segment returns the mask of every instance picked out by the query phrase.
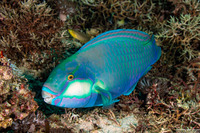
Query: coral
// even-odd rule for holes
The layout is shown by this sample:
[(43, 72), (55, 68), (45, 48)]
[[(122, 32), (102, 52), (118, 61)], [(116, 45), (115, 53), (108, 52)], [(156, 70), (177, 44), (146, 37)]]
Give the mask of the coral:
[(88, 29), (86, 30), (86, 34), (92, 38), (93, 38), (99, 34), (100, 33), (100, 29), (96, 28), (91, 28), (90, 30)]
[[(61, 38), (58, 32), (64, 24), (53, 16), (55, 15), (51, 8), (47, 6), (46, 2), (40, 3), (38, 0), (12, 1), (5, 0), (0, 2), (0, 13), (3, 18), (0, 22), (0, 27), (2, 27), (0, 30), (0, 50), (4, 52), (4, 55), (13, 61), (17, 62), (17, 66), (25, 66), (26, 68), (38, 70), (43, 68), (42, 64), (43, 65), (47, 64), (52, 61), (54, 56), (61, 57), (62, 53), (64, 53), (65, 49), (61, 42), (60, 38)], [(59, 51), (63, 48), (63, 52)]]
[(145, 95), (145, 104), (151, 105), (149, 104), (155, 105), (156, 102), (160, 102), (158, 101), (153, 101), (156, 99), (160, 100), (161, 98), (166, 96), (167, 94), (168, 96), (168, 87), (171, 86), (171, 85), (168, 79), (160, 78), (156, 77), (155, 79), (149, 77), (145, 77), (141, 79), (138, 84), (136, 88), (137, 90), (138, 91), (144, 95)]
[(72, 130), (71, 130), (64, 128), (52, 128), (50, 131), (50, 133), (73, 133)]
[[(195, 58), (197, 58), (199, 52), (200, 46), (200, 32), (200, 28), (199, 24), (200, 20), (200, 5), (198, 1), (197, 0), (191, 1), (193, 0), (179, 0), (177, 1), (173, 1), (170, 15), (167, 21), (161, 26), (160, 30), (157, 31), (156, 37), (158, 42), (162, 47), (162, 54), (161, 59), (159, 64), (157, 67), (159, 71), (159, 72), (163, 74), (162, 76), (166, 76), (171, 77), (176, 76), (173, 78), (179, 78), (186, 79), (188, 76), (185, 68), (188, 66), (189, 62)], [(162, 68), (158, 66), (162, 66), (164, 66)]]
[(189, 74), (188, 74), (191, 80), (195, 81), (199, 81), (198, 80), (200, 77), (200, 53), (199, 53), (197, 58), (196, 58), (191, 61), (190, 60), (190, 65), (187, 67), (188, 71)]
[(55, 131), (64, 130), (74, 132), (106, 132), (110, 131), (112, 132), (116, 131), (117, 132), (132, 132), (135, 130), (129, 125), (133, 125), (137, 124), (137, 121), (134, 115), (121, 115), (125, 112), (116, 113), (118, 112), (116, 110), (114, 114), (114, 110), (110, 109), (106, 110), (103, 110), (99, 108), (95, 108), (95, 109), (84, 110), (66, 109), (66, 113), (61, 115), (57, 115), (55, 114), (51, 115), (48, 119), (50, 126), (50, 131)]
[(29, 90), (27, 85), (25, 84), (26, 79), (23, 79), (19, 77), (13, 75), (12, 70), (9, 64), (10, 64), (6, 58), (7, 57), (2, 57), (4, 58), (0, 58), (0, 105), (0, 129), (2, 128), (6, 128), (12, 125), (13, 122), (17, 120), (21, 120), (28, 116), (30, 113), (35, 112), (38, 107), (37, 103), (34, 100), (34, 93), (33, 93)]
[(175, 16), (179, 15), (180, 14), (191, 14), (193, 16), (199, 15), (197, 14), (200, 12), (199, 7), (200, 5), (198, 0), (168, 0), (170, 3), (171, 1), (174, 6), (172, 9), (174, 10), (172, 11)]
[(143, 106), (146, 106), (143, 108), (140, 107), (140, 112), (148, 112), (147, 115), (139, 115), (144, 118), (139, 120), (138, 127), (137, 125), (136, 130), (140, 130), (155, 132), (160, 132), (162, 128), (162, 132), (174, 132), (179, 129), (199, 129), (200, 127), (200, 123), (198, 118), (200, 117), (200, 97), (199, 93), (200, 95), (199, 87), (200, 89), (199, 78), (195, 81), (191, 82), (189, 86), (182, 80), (180, 79), (174, 79), (169, 82), (168, 80), (164, 79), (155, 79), (148, 77), (149, 78), (146, 77), (139, 81), (137, 88), (139, 92), (143, 92), (143, 94), (146, 94), (146, 101)]
[(46, 131), (46, 119), (43, 114), (43, 113), (39, 111), (35, 114), (36, 113), (32, 113), (28, 116), (22, 120), (18, 120), (13, 122), (12, 127), (12, 129), (16, 132), (42, 132)]
[[(0, 2), (0, 28), (0, 61), (0, 99), (0, 127), (3, 129), (11, 126), (13, 131), (20, 132), (91, 132), (106, 131), (110, 128), (115, 131), (136, 132), (176, 132), (177, 129), (200, 129), (200, 104), (200, 94), (199, 90), (200, 86), (200, 55), (199, 51), (200, 47), (200, 28), (199, 24), (200, 20), (200, 7), (199, 0), (131, 0), (58, 0), (60, 1), (47, 0), (47, 3), (41, 0), (4, 0)], [(105, 110), (98, 107), (86, 109), (65, 109), (65, 115), (63, 109), (44, 104), (40, 91), (43, 83), (44, 82), (33, 79), (29, 79), (30, 86), (26, 85), (26, 79), (16, 76), (16, 73), (24, 73), (17, 69), (23, 66), (27, 75), (36, 75), (35, 77), (45, 80), (52, 68), (57, 65), (60, 59), (77, 51), (83, 45), (71, 39), (67, 31), (69, 29), (86, 33), (92, 38), (105, 31), (119, 28), (137, 29), (155, 35), (156, 42), (162, 49), (162, 55), (159, 61), (155, 64), (150, 72), (144, 78), (139, 81), (135, 91), (128, 96), (119, 96), (120, 102), (115, 104), (111, 109)], [(34, 94), (28, 90), (29, 87), (36, 92), (36, 100), (38, 101), (39, 109), (43, 112), (35, 112), (38, 106), (33, 99)], [(62, 19), (67, 21), (63, 22), (56, 18), (59, 13)], [(8, 57), (12, 61), (8, 61), (4, 56)], [(137, 116), (138, 122), (133, 118)]]
[[(199, 110), (200, 112), (199, 99), (200, 101), (199, 96), (198, 94), (196, 97), (190, 97), (191, 95), (191, 90), (193, 89), (185, 89), (180, 83), (178, 88), (171, 91), (169, 92), (174, 96), (172, 97), (167, 97), (167, 99), (163, 99), (163, 101), (162, 102), (157, 104), (158, 105), (153, 107), (155, 108), (148, 108), (150, 109), (149, 113), (149, 118), (151, 122), (150, 124), (153, 126), (153, 125), (159, 129), (159, 127), (164, 126), (163, 129), (167, 131), (167, 130), (171, 129), (171, 131), (173, 131), (178, 128), (181, 128), (186, 129), (186, 128), (190, 129), (194, 128), (196, 129), (200, 128), (199, 120), (197, 119), (200, 117)], [(168, 124), (167, 128), (163, 125)], [(151, 114), (152, 117), (150, 117)], [(164, 105), (164, 109), (163, 107)]]
[[(169, 75), (165, 78), (156, 76), (160, 74), (156, 74), (155, 70), (153, 70), (147, 75), (151, 75), (151, 77), (146, 76), (137, 83), (136, 91), (127, 98), (123, 96), (121, 100), (121, 104), (117, 105), (121, 107), (121, 110), (125, 109), (128, 111), (132, 110), (133, 104), (135, 108), (139, 107), (139, 111), (135, 110), (133, 114), (138, 114), (139, 118), (138, 125), (133, 127), (137, 132), (139, 131), (146, 132), (144, 131), (157, 132), (174, 132), (178, 130), (183, 130), (188, 129), (188, 131), (194, 130), (200, 128), (200, 123), (199, 119), (200, 115), (200, 90), (199, 92), (200, 84), (199, 67), (200, 61), (199, 56), (188, 62), (184, 63), (179, 68), (176, 74), (180, 75), (183, 71), (187, 71), (185, 75), (181, 74), (182, 79), (178, 76)], [(157, 75), (155, 76), (157, 77), (152, 77), (152, 75)], [(125, 103), (125, 105), (122, 104)]]
[[(80, 1), (86, 5), (92, 6), (96, 6), (96, 1), (94, 0), (82, 0)], [(97, 1), (98, 1), (99, 0), (97, 0)]]
[[(167, 24), (163, 25), (167, 28), (160, 33), (159, 32), (158, 38), (163, 39), (162, 41), (171, 43), (171, 45), (166, 45), (163, 46), (164, 50), (168, 49), (167, 55), (170, 56), (172, 57), (170, 58), (177, 58), (178, 61), (182, 61), (182, 62), (186, 61), (190, 61), (192, 58), (197, 57), (198, 53), (199, 52), (195, 49), (199, 48), (199, 44), (200, 40), (199, 41), (200, 36), (200, 32), (199, 34), (200, 28), (199, 24), (200, 20), (200, 15), (194, 16), (192, 18), (191, 14), (181, 14), (180, 19), (174, 18), (176, 17), (171, 17)], [(176, 59), (172, 59), (173, 62)]]
[(56, 1), (56, 4), (59, 11), (59, 15), (61, 20), (64, 21), (68, 20), (67, 19), (67, 16), (69, 19), (69, 17), (74, 15), (76, 12), (76, 5), (78, 5), (74, 2), (66, 0), (60, 0)]
[[(155, 1), (157, 0), (137, 1), (138, 0), (133, 1), (111, 0), (107, 1), (101, 0), (94, 1), (86, 0), (81, 0), (78, 6), (77, 13), (70, 20), (66, 22), (67, 27), (77, 27), (81, 30), (98, 29), (99, 33), (112, 29), (121, 28), (133, 28), (155, 34), (156, 42), (162, 49), (162, 54), (161, 58), (143, 80), (139, 81), (137, 88), (138, 89), (128, 96), (120, 96), (120, 102), (114, 105), (112, 113), (109, 111), (103, 111), (98, 108), (88, 112), (76, 112), (73, 110), (68, 110), (65, 115), (56, 116), (57, 120), (62, 120), (57, 123), (49, 124), (55, 128), (64, 127), (73, 128), (75, 124), (79, 125), (79, 128), (86, 127), (88, 132), (89, 131), (96, 126), (100, 131), (103, 127), (97, 121), (107, 122), (106, 118), (104, 117), (105, 113), (107, 118), (118, 124), (119, 118), (122, 119), (131, 113), (137, 114), (139, 118), (138, 124), (132, 125), (133, 131), (142, 132), (148, 131), (153, 132), (174, 132), (178, 129), (199, 129), (200, 105), (199, 90), (200, 86), (199, 75), (199, 33), (200, 29), (199, 24), (199, 0), (173, 0)], [(123, 22), (124, 21), (120, 28), (119, 22)], [(82, 121), (82, 125), (76, 124)], [(86, 125), (90, 123), (90, 127)]]
[[(161, 18), (164, 13), (162, 15), (159, 11), (159, 9), (163, 9), (161, 7), (157, 5), (157, 2), (147, 1), (137, 1), (125, 0), (127, 1), (121, 0), (111, 0), (107, 1), (103, 0), (92, 1), (86, 0), (81, 0), (81, 1), (78, 6), (79, 8), (77, 9), (77, 13), (76, 15), (75, 13), (73, 18), (67, 22), (66, 22), (68, 26), (72, 27), (79, 26), (84, 30), (87, 28), (96, 28), (98, 27), (101, 31), (101, 32), (122, 27), (131, 29), (132, 28), (136, 28), (139, 26), (137, 25), (142, 26), (146, 29), (150, 29), (156, 31), (154, 30), (161, 27), (158, 27), (162, 24), (158, 23), (164, 20)], [(119, 23), (123, 21), (123, 24), (119, 24)]]

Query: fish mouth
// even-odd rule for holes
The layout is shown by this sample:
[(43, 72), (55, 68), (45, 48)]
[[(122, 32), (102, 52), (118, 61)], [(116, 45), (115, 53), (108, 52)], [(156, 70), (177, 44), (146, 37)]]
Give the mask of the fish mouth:
[(48, 88), (47, 87), (43, 87), (42, 90), (42, 97), (43, 97), (45, 102), (49, 104), (53, 103), (52, 102), (52, 99), (56, 98), (55, 97), (55, 95), (53, 95), (50, 93), (44, 90)]

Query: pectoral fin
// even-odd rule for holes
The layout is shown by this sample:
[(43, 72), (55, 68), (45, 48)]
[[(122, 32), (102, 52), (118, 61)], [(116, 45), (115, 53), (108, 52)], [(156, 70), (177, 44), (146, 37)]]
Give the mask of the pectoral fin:
[(94, 91), (95, 89), (96, 93), (98, 93), (100, 98), (101, 98), (101, 100), (99, 99), (96, 103), (97, 103), (96, 106), (103, 106), (103, 108), (110, 108), (108, 107), (112, 106), (112, 104), (119, 101), (120, 100), (114, 99), (113, 98), (111, 94), (108, 90), (109, 89), (105, 89), (104, 87), (104, 83), (102, 81), (98, 80), (97, 80), (94, 86)]
[(110, 106), (108, 105), (112, 104), (112, 97), (109, 91), (106, 90), (101, 88), (98, 86), (96, 86), (95, 89), (101, 96), (103, 104), (103, 106)]

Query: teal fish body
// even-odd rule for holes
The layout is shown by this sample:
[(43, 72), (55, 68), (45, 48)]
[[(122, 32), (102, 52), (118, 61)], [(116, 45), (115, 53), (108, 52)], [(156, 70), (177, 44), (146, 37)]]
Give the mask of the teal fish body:
[(50, 104), (57, 106), (71, 108), (81, 108), (97, 106), (107, 106), (117, 101), (116, 98), (123, 94), (124, 95), (129, 95), (134, 89), (137, 84), (138, 80), (143, 76), (151, 69), (151, 65), (155, 63), (159, 59), (161, 55), (161, 48), (156, 45), (155, 41), (153, 36), (150, 36), (146, 33), (141, 31), (128, 29), (117, 29), (119, 30), (114, 30), (103, 33), (88, 42), (76, 53), (62, 62), (54, 69), (45, 83), (42, 89), (42, 95), (45, 101)]

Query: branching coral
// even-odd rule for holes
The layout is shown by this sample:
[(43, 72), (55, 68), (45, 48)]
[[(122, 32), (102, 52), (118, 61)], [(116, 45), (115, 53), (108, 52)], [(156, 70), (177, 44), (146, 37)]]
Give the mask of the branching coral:
[[(5, 0), (5, 1), (0, 2), (0, 14), (4, 19), (0, 21), (0, 26), (2, 27), (0, 30), (0, 50), (4, 52), (5, 56), (6, 56), (19, 64), (20, 62), (23, 67), (24, 63), (28, 62), (34, 64), (28, 67), (36, 69), (40, 69), (42, 63), (43, 64), (52, 61), (53, 55), (59, 56), (61, 54), (60, 49), (64, 47), (61, 43), (58, 32), (62, 26), (62, 22), (54, 18), (54, 14), (51, 8), (47, 6), (46, 2), (40, 3), (36, 0), (27, 0), (22, 2), (20, 1), (9, 1)], [(59, 48), (59, 53), (58, 51)]]
[(173, 3), (172, 4), (174, 5), (173, 11), (172, 11), (175, 16), (179, 15), (180, 14), (192, 14), (190, 15), (195, 16), (199, 14), (200, 12), (199, 6), (200, 6), (199, 0), (167, 0)]
[(45, 127), (46, 127), (46, 119), (43, 114), (43, 113), (39, 111), (35, 114), (36, 113), (32, 113), (28, 116), (22, 120), (18, 120), (13, 122), (12, 127), (12, 129), (16, 132), (43, 132), (47, 131)]
[[(186, 88), (182, 89), (184, 87), (179, 84), (180, 87), (176, 90), (170, 91), (171, 95), (177, 96), (172, 99), (169, 96), (168, 99), (164, 99), (159, 105), (159, 103), (155, 106), (152, 108), (148, 108), (151, 110), (149, 116), (150, 119), (151, 119), (151, 123), (149, 123), (153, 126), (154, 124), (159, 130), (159, 127), (163, 126), (166, 124), (168, 124), (169, 125), (165, 127), (165, 130), (169, 130), (170, 127), (173, 132), (176, 129), (182, 128), (184, 129), (188, 128), (190, 129), (194, 128), (196, 129), (200, 128), (200, 125), (199, 120), (200, 114), (199, 95), (198, 95), (195, 97), (191, 97), (192, 89)], [(165, 107), (162, 106), (163, 102), (165, 106)], [(150, 117), (152, 115), (155, 117)]]
[(194, 16), (193, 17), (189, 14), (184, 15), (182, 14), (180, 18), (181, 19), (174, 18), (176, 17), (171, 17), (171, 18), (168, 22), (168, 24), (165, 24), (166, 28), (165, 30), (160, 33), (158, 37), (163, 39), (164, 43), (165, 41), (169, 41), (167, 42), (172, 44), (171, 45), (163, 46), (164, 50), (167, 49), (168, 51), (167, 53), (173, 58), (178, 58), (179, 61), (188, 61), (198, 55), (198, 53), (196, 49), (199, 48), (200, 36), (200, 28), (199, 24), (200, 20), (200, 15)]
[[(166, 23), (163, 23), (156, 36), (159, 43), (162, 47), (162, 51), (161, 64), (164, 67), (159, 69), (161, 69), (165, 68), (165, 70), (160, 70), (161, 73), (163, 73), (161, 71), (168, 71), (167, 75), (175, 76), (176, 79), (179, 76), (179, 78), (187, 79), (186, 71), (182, 68), (184, 67), (186, 68), (190, 61), (198, 56), (199, 51), (200, 47), (200, 25), (199, 27), (200, 19), (200, 5), (197, 0), (191, 1), (193, 0), (181, 0), (177, 1), (173, 1), (172, 5), (173, 4), (177, 6), (174, 7), (172, 6), (171, 10), (177, 12), (175, 13), (170, 14), (170, 17)], [(172, 15), (176, 15), (176, 17), (174, 16)]]
[[(137, 1), (125, 0), (127, 1), (121, 0), (111, 0), (107, 1), (103, 0), (92, 1), (86, 0), (81, 0), (83, 1), (79, 3), (77, 11), (77, 15), (76, 13), (73, 18), (67, 22), (67, 25), (73, 26), (77, 25), (82, 27), (83, 29), (88, 28), (94, 28), (98, 27), (103, 30), (107, 30), (114, 29), (121, 27), (128, 28), (136, 28), (138, 25), (143, 26), (153, 27), (150, 25), (152, 21), (160, 21), (159, 16), (160, 18), (161, 14), (159, 13), (157, 14), (158, 10), (153, 2), (148, 0), (149, 1)], [(124, 20), (124, 24), (120, 25), (118, 23), (122, 20)], [(157, 17), (159, 18), (156, 20), (156, 16)], [(152, 20), (149, 19), (151, 18)]]
[(31, 92), (28, 88), (25, 81), (27, 79), (22, 79), (13, 75), (12, 70), (9, 65), (9, 63), (5, 57), (1, 58), (0, 59), (0, 106), (0, 129), (2, 128), (6, 128), (10, 126), (11, 126), (12, 122), (17, 120), (21, 120), (28, 116), (30, 113), (35, 112), (38, 107), (37, 103), (34, 100), (34, 93)]
[[(144, 130), (154, 132), (174, 132), (179, 129), (199, 129), (200, 127), (200, 120), (199, 122), (200, 114), (200, 95), (199, 88), (200, 88), (199, 84), (194, 84), (189, 86), (183, 81), (179, 79), (178, 81), (171, 81), (172, 84), (166, 83), (170, 81), (166, 81), (162, 79), (156, 80), (158, 79), (154, 79), (147, 77), (149, 78), (145, 78), (139, 82), (138, 87), (139, 91), (147, 95), (146, 97), (145, 108), (140, 108), (140, 112), (148, 112), (148, 114), (144, 116), (144, 114), (140, 115), (144, 119), (141, 119), (136, 129), (139, 130)], [(197, 95), (194, 95), (194, 89), (195, 90), (195, 94)], [(141, 121), (145, 121), (144, 120), (146, 121), (141, 123)]]
[[(84, 132), (100, 130), (103, 131), (104, 125), (120, 125), (120, 120), (133, 113), (138, 114), (141, 118), (137, 125), (131, 124), (127, 128), (133, 127), (130, 131), (143, 132), (147, 131), (156, 132), (174, 132), (178, 128), (183, 128), (196, 129), (200, 128), (200, 110), (199, 106), (200, 100), (199, 96), (200, 80), (200, 61), (199, 57), (200, 41), (200, 28), (199, 24), (200, 20), (200, 7), (199, 0), (140, 0), (71, 0), (70, 1), (65, 0), (61, 2), (67, 4), (66, 8), (60, 8), (62, 4), (55, 6), (56, 2), (51, 0), (53, 5), (50, 3), (51, 8), (47, 6), (46, 2), (40, 3), (39, 0), (27, 0), (23, 1), (19, 0), (4, 0), (0, 2), (0, 25), (2, 28), (0, 30), (0, 51), (1, 49), (0, 57), (3, 57), (3, 53), (9, 58), (18, 62), (18, 64), (27, 68), (29, 73), (35, 73), (40, 72), (45, 69), (48, 71), (59, 62), (57, 59), (67, 49), (74, 46), (75, 41), (69, 40), (66, 30), (60, 31), (64, 23), (55, 18), (57, 17), (53, 10), (63, 13), (70, 16), (65, 22), (67, 29), (78, 29), (78, 31), (85, 31), (92, 36), (111, 29), (122, 28), (136, 29), (155, 34), (157, 44), (162, 47), (162, 54), (161, 58), (154, 66), (148, 74), (148, 76), (138, 83), (138, 89), (128, 96), (120, 96), (120, 102), (115, 104), (112, 110), (103, 110), (100, 108), (81, 110), (66, 109), (66, 114), (60, 115), (52, 114), (60, 112), (50, 105), (43, 105), (43, 99), (37, 99), (41, 110), (50, 118), (44, 118), (43, 113), (33, 114), (38, 105), (33, 101), (33, 93), (29, 92), (25, 84), (11, 72), (12, 69), (5, 60), (1, 60), (0, 72), (0, 76), (3, 80), (0, 83), (0, 107), (0, 126), (4, 128), (10, 126), (13, 122), (12, 129), (21, 132), (44, 132), (54, 132), (58, 131), (62, 132)], [(40, 90), (42, 82), (33, 81), (38, 86), (32, 89)], [(41, 97), (40, 93), (36, 93), (37, 97)], [(76, 47), (73, 53), (80, 47)], [(32, 67), (35, 71), (29, 71)], [(64, 13), (62, 9), (67, 9)], [(45, 75), (39, 78), (45, 78)], [(48, 64), (52, 64), (51, 68)]]

